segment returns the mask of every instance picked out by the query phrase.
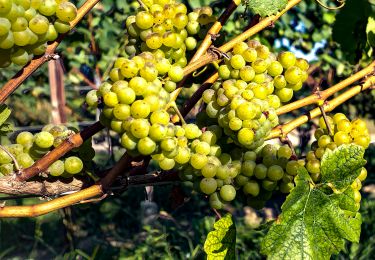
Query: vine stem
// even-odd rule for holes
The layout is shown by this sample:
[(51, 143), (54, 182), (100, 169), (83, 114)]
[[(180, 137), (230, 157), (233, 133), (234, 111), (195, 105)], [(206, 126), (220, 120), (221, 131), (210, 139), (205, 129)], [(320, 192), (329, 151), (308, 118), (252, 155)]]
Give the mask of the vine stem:
[[(22, 69), (0, 89), (0, 103), (4, 103), (7, 98), (34, 72), (45, 63), (50, 60), (56, 58), (55, 51), (58, 46), (62, 41), (69, 33), (69, 32), (59, 36), (56, 40), (49, 44), (48, 45), (45, 54), (39, 57), (34, 58), (31, 62)], [(100, 0), (88, 0), (77, 10), (77, 16), (70, 24), (73, 29), (83, 18)]]
[(97, 122), (92, 125), (86, 128), (82, 131), (78, 133), (74, 134), (69, 137), (56, 148), (51, 151), (37, 161), (31, 166), (27, 168), (20, 170), (16, 175), (16, 180), (21, 181), (25, 181), (35, 176), (41, 172), (46, 171), (49, 166), (54, 162), (63, 156), (67, 153), (74, 148), (79, 147), (84, 141), (88, 139), (101, 130), (105, 127), (99, 122)]
[[(284, 124), (278, 126), (273, 129), (270, 134), (266, 139), (268, 140), (276, 138), (282, 138), (292, 131), (296, 128), (306, 123), (310, 120), (319, 116), (322, 114), (319, 107), (309, 111), (306, 115), (301, 116)], [(365, 90), (372, 88), (375, 84), (375, 76), (371, 76), (366, 79), (362, 85), (358, 85), (353, 87), (331, 100), (324, 103), (322, 107), (325, 112), (330, 112), (336, 108), (336, 107)]]
[[(230, 41), (218, 48), (218, 51), (225, 53), (231, 50), (237, 43), (242, 42), (266, 28), (270, 26), (284, 14), (289, 10), (302, 1), (303, 0), (290, 0), (285, 8), (277, 14), (267, 17), (263, 19), (258, 23), (247, 30)], [(195, 61), (191, 63), (184, 68), (184, 75), (188, 75), (200, 68), (203, 67), (212, 62), (220, 59), (217, 54), (211, 53), (207, 53)]]
[(317, 103), (325, 100), (334, 94), (352, 84), (357, 81), (374, 72), (375, 68), (375, 60), (365, 68), (337, 84), (323, 91), (320, 91), (300, 100), (290, 103), (279, 108), (276, 111), (277, 114), (280, 115), (290, 112), (305, 106)]
[(126, 168), (131, 164), (131, 158), (125, 153), (120, 160), (108, 173), (100, 182), (89, 187), (72, 194), (66, 195), (62, 197), (46, 202), (40, 204), (28, 206), (10, 206), (0, 207), (0, 218), (19, 217), (34, 217), (46, 214), (55, 210), (59, 209), (94, 198), (99, 196), (100, 197), (105, 195), (107, 190), (119, 175), (123, 173)]

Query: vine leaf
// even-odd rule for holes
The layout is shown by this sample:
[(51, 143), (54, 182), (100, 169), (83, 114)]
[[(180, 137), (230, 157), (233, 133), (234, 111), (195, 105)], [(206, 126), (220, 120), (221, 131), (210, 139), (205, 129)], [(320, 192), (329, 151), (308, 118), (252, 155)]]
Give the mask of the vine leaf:
[(373, 17), (370, 16), (368, 20), (368, 23), (366, 29), (367, 36), (368, 42), (371, 45), (369, 46), (375, 47), (375, 15), (371, 16)]
[(340, 199), (343, 194), (335, 194), (329, 195), (324, 192), (328, 190), (317, 186), (313, 182), (305, 168), (301, 168), (298, 175), (295, 179), (296, 186), (291, 192), (282, 206), (282, 212), (277, 221), (272, 225), (261, 246), (261, 252), (269, 257), (269, 259), (330, 259), (332, 254), (336, 254), (344, 248), (345, 239), (354, 242), (359, 242), (361, 220), (361, 216), (358, 212), (354, 217), (347, 216), (344, 209), (340, 208)]
[(9, 123), (5, 123), (5, 122), (9, 117), (11, 113), (11, 110), (5, 104), (1, 104), (0, 107), (0, 136), (4, 136), (10, 132), (14, 131), (13, 130), (12, 127)]
[(269, 16), (275, 14), (279, 11), (283, 9), (284, 9), (288, 2), (288, 0), (249, 0), (247, 4), (249, 8), (254, 14), (258, 14), (262, 17)]
[(363, 157), (365, 150), (360, 146), (353, 144), (347, 145), (342, 145), (333, 151), (329, 150), (329, 149), (325, 152), (321, 162), (321, 174), (322, 178), (321, 182), (326, 183), (336, 192), (342, 192), (359, 176), (362, 166), (364, 166), (366, 162)]
[(235, 254), (236, 232), (236, 228), (231, 214), (227, 214), (216, 222), (214, 224), (214, 230), (209, 233), (206, 240), (204, 244), (204, 251), (206, 252), (208, 260), (213, 259), (235, 259)]

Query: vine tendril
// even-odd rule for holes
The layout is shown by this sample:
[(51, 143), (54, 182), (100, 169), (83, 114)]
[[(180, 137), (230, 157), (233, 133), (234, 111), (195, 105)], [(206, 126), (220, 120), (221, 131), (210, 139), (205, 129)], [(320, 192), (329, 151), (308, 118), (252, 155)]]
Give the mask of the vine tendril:
[(330, 7), (326, 5), (320, 0), (316, 0), (317, 3), (324, 8), (328, 9), (329, 10), (337, 10), (343, 8), (345, 6), (346, 0), (336, 0), (336, 3), (337, 1), (340, 5), (336, 7)]

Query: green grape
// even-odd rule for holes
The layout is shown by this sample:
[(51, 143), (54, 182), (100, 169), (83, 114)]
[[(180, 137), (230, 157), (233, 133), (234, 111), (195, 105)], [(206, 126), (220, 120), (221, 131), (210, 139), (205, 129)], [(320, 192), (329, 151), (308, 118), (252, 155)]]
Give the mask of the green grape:
[(254, 69), (250, 66), (245, 66), (241, 68), (239, 74), (241, 79), (247, 82), (249, 82), (253, 80), (255, 76), (256, 71), (254, 71)]
[(148, 121), (144, 119), (136, 119), (130, 123), (130, 131), (133, 136), (137, 138), (142, 138), (147, 137), (149, 133), (150, 125)]
[(371, 141), (369, 136), (368, 135), (364, 136), (366, 135), (362, 135), (360, 136), (356, 136), (353, 141), (356, 144), (361, 146), (366, 149), (369, 147)]
[(243, 160), (246, 161), (254, 161), (255, 163), (256, 157), (256, 153), (253, 151), (246, 151), (243, 156)]
[(160, 141), (164, 139), (166, 137), (167, 133), (167, 129), (164, 125), (158, 124), (153, 124), (150, 129), (149, 132), (149, 136), (152, 140), (156, 141)]
[(328, 135), (321, 135), (323, 136), (319, 137), (318, 143), (319, 147), (324, 148), (331, 142), (332, 142), (332, 140), (330, 136)]
[(266, 179), (262, 181), (262, 185), (263, 189), (270, 192), (274, 190), (275, 190), (275, 189), (277, 186), (277, 182)]
[(128, 118), (130, 116), (131, 112), (130, 106), (125, 104), (117, 104), (113, 109), (113, 115), (116, 119), (120, 120), (124, 120)]
[(281, 146), (277, 152), (278, 158), (283, 158), (281, 157), (289, 159), (292, 155), (292, 151), (290, 147), (287, 145), (283, 145), (285, 146)]
[(263, 147), (261, 152), (262, 156), (262, 157), (269, 156), (275, 156), (277, 155), (277, 151), (278, 151), (276, 147), (277, 146), (275, 146), (271, 144), (268, 144)]
[(256, 108), (254, 104), (249, 102), (247, 102), (240, 104), (236, 109), (236, 114), (240, 120), (248, 120), (252, 119), (256, 117)]
[(128, 150), (133, 150), (137, 147), (138, 141), (138, 139), (134, 137), (131, 133), (124, 133), (121, 137), (121, 138), (120, 142), (122, 146)]
[(0, 149), (0, 164), (7, 164), (12, 162), (12, 159), (4, 149)]
[(282, 89), (286, 87), (287, 85), (287, 83), (285, 77), (283, 75), (279, 75), (275, 77), (273, 83), (274, 81), (274, 87), (277, 89)]
[(65, 169), (64, 162), (60, 160), (57, 160), (48, 167), (48, 173), (53, 176), (60, 176), (64, 173)]
[(221, 187), (220, 192), (220, 197), (225, 201), (233, 201), (236, 196), (236, 192), (235, 188), (231, 185), (225, 185)]
[[(178, 150), (177, 154), (174, 158), (174, 159), (177, 163), (182, 164), (180, 165), (187, 164), (190, 160), (190, 150), (187, 148), (183, 148), (179, 147)], [(203, 171), (202, 169), (202, 173), (203, 175)], [(205, 165), (206, 166), (210, 164)]]
[(348, 133), (347, 133), (340, 131), (338, 132), (334, 135), (334, 141), (337, 146), (340, 146), (342, 144), (349, 144), (351, 142), (351, 138)]
[(251, 195), (255, 197), (259, 195), (260, 191), (260, 189), (259, 185), (256, 181), (252, 180), (251, 180), (243, 186), (243, 191), (246, 195), (247, 194)]
[(185, 136), (189, 139), (194, 139), (199, 138), (202, 134), (201, 130), (194, 124), (185, 124), (187, 125), (183, 125), (183, 127), (185, 131)]
[(290, 193), (290, 191), (294, 188), (294, 184), (290, 182), (288, 183), (284, 183), (284, 182), (280, 184), (280, 190), (281, 192), (286, 194)]
[(281, 89), (277, 89), (275, 93), (279, 97), (280, 101), (284, 103), (288, 102), (292, 99), (293, 95), (293, 90), (288, 88), (283, 88)]
[(134, 90), (135, 94), (138, 96), (143, 95), (147, 87), (147, 81), (144, 79), (140, 77), (133, 77), (129, 82), (129, 87)]
[(199, 186), (201, 191), (206, 194), (208, 195), (214, 193), (216, 191), (217, 187), (217, 183), (215, 179), (213, 178), (203, 178), (200, 182)]
[[(352, 129), (350, 121), (346, 119), (342, 119), (337, 122), (337, 130), (340, 131), (347, 133), (350, 133), (351, 129)], [(335, 122), (335, 118), (334, 116), (334, 120)]]
[(201, 171), (202, 171), (202, 175), (206, 178), (211, 178), (215, 177), (216, 173), (218, 169), (218, 166), (215, 165), (211, 163), (209, 163), (207, 164), (203, 167)]
[(5, 175), (9, 175), (13, 173), (14, 171), (14, 165), (10, 163), (8, 163), (0, 165), (0, 174)]
[(27, 168), (33, 165), (34, 163), (34, 161), (29, 154), (25, 153), (22, 153), (18, 155), (17, 154), (16, 159), (17, 161), (22, 168)]
[(295, 66), (299, 67), (301, 70), (306, 71), (308, 70), (309, 66), (308, 62), (304, 59), (300, 58), (297, 58), (295, 64)]
[(269, 48), (267, 46), (263, 45), (258, 45), (260, 46), (256, 46), (255, 48), (257, 52), (258, 57), (264, 59), (268, 58), (270, 54)]
[(297, 162), (299, 161), (289, 161), (286, 165), (286, 171), (289, 175), (296, 176), (298, 173), (299, 168), (301, 167), (299, 163)]
[(280, 62), (276, 61), (272, 61), (267, 70), (267, 73), (273, 77), (275, 77), (281, 75), (283, 71), (283, 67)]
[(64, 22), (58, 19), (54, 22), (54, 26), (57, 32), (60, 33), (65, 33), (69, 32), (71, 28), (69, 23), (68, 22)]
[(56, 4), (55, 0), (44, 0), (46, 1), (41, 1), (43, 2), (39, 5), (38, 10), (42, 15), (47, 16), (51, 16), (55, 14), (57, 8), (57, 4)]
[(140, 11), (142, 12), (138, 12), (135, 19), (136, 24), (139, 28), (144, 30), (150, 28), (151, 28), (154, 23), (154, 17), (149, 13), (145, 11)]
[(255, 168), (254, 169), (254, 174), (257, 179), (265, 179), (267, 175), (267, 167), (265, 165), (261, 164), (257, 164)]
[(86, 95), (85, 100), (88, 106), (91, 107), (95, 107), (95, 109), (98, 105), (98, 102), (99, 98), (98, 100), (97, 90), (90, 90)]
[(205, 155), (208, 155), (210, 152), (210, 145), (208, 143), (204, 142), (199, 142), (195, 147), (196, 154), (197, 153)]
[(233, 53), (236, 54), (241, 54), (248, 49), (248, 45), (244, 42), (240, 42), (236, 44), (233, 48)]
[(116, 94), (117, 93), (112, 92), (108, 92), (103, 95), (103, 100), (105, 105), (112, 108), (116, 106), (119, 103), (118, 98)]
[(237, 136), (238, 140), (241, 144), (245, 146), (250, 145), (253, 143), (254, 139), (254, 131), (248, 128), (243, 128), (238, 132)]
[(189, 21), (188, 16), (186, 14), (182, 13), (177, 13), (174, 17), (173, 22), (174, 26), (179, 29), (182, 29), (186, 27)]
[(153, 112), (150, 117), (150, 120), (151, 124), (159, 124), (166, 125), (168, 124), (170, 120), (170, 116), (169, 116), (168, 112), (167, 112), (163, 110), (160, 110)]
[(54, 142), (54, 137), (51, 133), (43, 131), (38, 133), (34, 135), (34, 141), (35, 145), (36, 145), (41, 148), (46, 149), (52, 147)]
[(126, 104), (128, 105), (132, 104), (135, 100), (136, 99), (136, 95), (135, 91), (131, 88), (127, 87), (121, 89), (117, 92), (114, 91), (117, 95), (118, 102), (122, 104)]
[(245, 50), (242, 54), (242, 56), (246, 62), (254, 62), (257, 58), (257, 51), (253, 48), (249, 48)]
[(241, 55), (235, 54), (237, 55), (232, 56), (230, 60), (230, 63), (233, 68), (238, 70), (242, 68), (246, 65), (246, 61), (244, 59)]
[(133, 117), (137, 119), (147, 118), (150, 113), (150, 105), (146, 102), (143, 100), (137, 100), (132, 104), (130, 108), (130, 112), (132, 116)]
[(165, 138), (167, 139), (162, 140), (160, 144), (161, 149), (165, 151), (169, 151), (168, 152), (172, 151), (176, 149), (177, 143), (175, 139), (169, 138)]
[(221, 209), (223, 208), (223, 204), (220, 199), (217, 192), (212, 193), (209, 197), (209, 203), (212, 208), (217, 209)]
[(284, 75), (287, 82), (291, 84), (296, 84), (302, 81), (302, 70), (295, 66), (291, 66), (293, 67), (289, 67), (285, 72), (285, 75)]
[(259, 58), (252, 63), (252, 67), (254, 70), (256, 74), (258, 74), (262, 73), (266, 71), (269, 65), (265, 60)]
[(267, 171), (267, 177), (272, 181), (277, 181), (282, 179), (284, 174), (283, 168), (277, 165), (273, 165), (269, 167)]
[(173, 65), (168, 72), (168, 77), (174, 82), (178, 82), (182, 80), (184, 76), (184, 72), (182, 68), (179, 66)]
[(151, 138), (147, 137), (140, 139), (137, 145), (137, 148), (139, 152), (143, 155), (148, 155), (152, 154), (155, 150), (156, 148), (156, 144)]
[(295, 65), (296, 61), (296, 59), (295, 55), (291, 52), (286, 51), (279, 54), (278, 59), (278, 60), (285, 69), (287, 69)]
[(198, 154), (192, 154), (190, 159), (190, 163), (192, 167), (199, 170), (201, 169), (207, 164), (208, 160), (208, 159), (206, 155)]
[(320, 173), (320, 162), (318, 160), (314, 159), (313, 160), (309, 160), (306, 165), (306, 169), (309, 170), (307, 171), (313, 174), (317, 174)]
[(80, 173), (83, 169), (83, 163), (81, 159), (75, 156), (71, 156), (67, 158), (66, 158), (64, 163), (65, 171), (70, 174), (75, 174)]
[[(324, 130), (328, 130), (326, 124), (326, 123), (323, 117), (322, 116), (319, 120), (319, 124), (320, 128), (322, 128)], [(328, 123), (331, 127), (332, 130), (334, 127), (334, 123), (332, 118), (328, 116), (326, 117), (328, 122)]]
[(324, 154), (325, 150), (325, 148), (321, 148), (321, 147), (317, 149), (316, 148), (315, 154), (318, 159), (322, 158)]
[(73, 4), (69, 2), (62, 2), (58, 7), (56, 10), (56, 14), (57, 18), (64, 22), (70, 22), (76, 18), (77, 14), (77, 9), (74, 4)]
[(12, 1), (8, 0), (0, 0), (0, 15), (2, 16), (7, 14), (12, 8)]
[(24, 147), (31, 146), (33, 142), (34, 137), (32, 133), (28, 132), (22, 132), (18, 134), (16, 138), (16, 143), (19, 144), (23, 145)]
[(249, 160), (247, 160), (242, 163), (241, 172), (244, 175), (248, 177), (250, 177), (254, 175), (254, 170), (256, 166), (256, 165), (255, 161)]

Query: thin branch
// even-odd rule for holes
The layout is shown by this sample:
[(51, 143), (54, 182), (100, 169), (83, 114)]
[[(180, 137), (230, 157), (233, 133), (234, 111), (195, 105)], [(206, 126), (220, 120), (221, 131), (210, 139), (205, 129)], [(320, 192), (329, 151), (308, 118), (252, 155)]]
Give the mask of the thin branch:
[(295, 110), (302, 107), (309, 105), (314, 104), (321, 100), (323, 101), (339, 91), (349, 86), (355, 82), (374, 72), (375, 66), (375, 60), (365, 68), (344, 80), (337, 84), (325, 90), (294, 102), (288, 104), (281, 107), (276, 111), (278, 115), (281, 115)]
[[(46, 62), (52, 59), (54, 55), (56, 49), (61, 42), (69, 32), (59, 36), (56, 40), (49, 44), (44, 55), (35, 58), (27, 65), (22, 69), (0, 89), (0, 103), (5, 102), (9, 95), (13, 93), (29, 76)], [(77, 10), (77, 16), (70, 24), (73, 29), (83, 18), (100, 0), (88, 0)]]
[[(305, 115), (299, 117), (284, 124), (278, 126), (273, 129), (270, 134), (266, 139), (268, 140), (276, 138), (284, 137), (296, 128), (306, 123), (310, 120), (319, 116), (321, 116), (320, 108), (315, 108), (310, 111)], [(353, 87), (331, 100), (324, 103), (323, 108), (325, 112), (330, 112), (343, 103), (365, 90), (369, 89), (375, 85), (375, 75), (367, 78), (363, 84)]]
[(31, 178), (44, 171), (46, 171), (49, 166), (54, 162), (63, 156), (74, 148), (78, 147), (85, 141), (104, 128), (105, 127), (99, 123), (101, 122), (97, 122), (92, 125), (86, 128), (82, 131), (78, 133), (72, 135), (68, 138), (56, 148), (48, 153), (43, 157), (34, 163), (31, 167), (24, 169), (20, 170), (16, 177), (17, 181), (25, 181)]
[(70, 206), (83, 201), (103, 196), (115, 180), (130, 164), (130, 159), (128, 155), (124, 154), (120, 160), (108, 173), (100, 182), (96, 184), (75, 193), (64, 196), (50, 201), (35, 205), (25, 206), (10, 206), (0, 207), (0, 218), (11, 217), (34, 217), (46, 214), (53, 211)]

